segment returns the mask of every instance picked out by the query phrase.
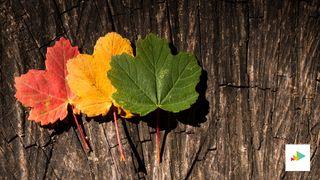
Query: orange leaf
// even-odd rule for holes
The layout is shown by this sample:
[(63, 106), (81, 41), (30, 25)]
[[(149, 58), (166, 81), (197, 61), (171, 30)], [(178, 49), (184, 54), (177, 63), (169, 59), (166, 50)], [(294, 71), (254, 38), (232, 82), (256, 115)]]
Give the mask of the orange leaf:
[(30, 114), (28, 119), (41, 123), (41, 125), (45, 125), (56, 122), (58, 119), (63, 120), (68, 114), (67, 107), (74, 96), (69, 89), (69, 87), (66, 82), (65, 78), (67, 74), (66, 65), (67, 61), (79, 54), (78, 47), (72, 47), (70, 41), (64, 38), (62, 38), (56, 42), (54, 46), (47, 49), (46, 60), (46, 70), (29, 70), (29, 72), (25, 74), (15, 78), (15, 82), (16, 92), (15, 96), (23, 105), (31, 108)]

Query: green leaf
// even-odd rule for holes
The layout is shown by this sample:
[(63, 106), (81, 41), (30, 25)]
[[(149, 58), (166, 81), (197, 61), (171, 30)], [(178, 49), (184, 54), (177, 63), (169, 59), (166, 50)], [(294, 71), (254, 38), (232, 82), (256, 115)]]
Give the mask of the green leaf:
[(196, 86), (200, 79), (201, 69), (194, 55), (187, 53), (181, 52), (177, 55), (172, 55), (167, 41), (158, 37), (154, 34), (150, 34), (144, 39), (137, 40), (136, 57), (125, 54), (112, 57), (111, 64), (111, 69), (108, 73), (108, 76), (112, 84), (117, 90), (112, 96), (115, 101), (129, 111), (136, 114), (145, 115), (159, 108), (172, 112), (178, 112), (189, 108), (198, 99), (198, 94), (195, 89)]

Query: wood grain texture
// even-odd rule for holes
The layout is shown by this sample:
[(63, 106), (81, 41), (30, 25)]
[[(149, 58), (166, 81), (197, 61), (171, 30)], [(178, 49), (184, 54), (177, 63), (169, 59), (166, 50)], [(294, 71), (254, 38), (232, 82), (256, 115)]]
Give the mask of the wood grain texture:
[[(297, 1), (283, 0), (247, 0), (182, 1), (168, 0), (159, 1), (107, 0), (70, 1), (58, 0), (0, 0), (0, 103), (0, 179), (320, 179), (320, 19), (320, 1), (314, 0)], [(38, 124), (26, 120), (29, 111), (14, 99), (14, 77), (26, 72), (32, 68), (43, 69), (46, 50), (57, 38), (64, 36), (80, 47), (81, 52), (92, 53), (94, 44), (98, 38), (111, 31), (116, 31), (128, 38), (134, 43), (140, 34), (143, 37), (151, 31), (172, 42), (173, 52), (182, 51), (194, 52), (203, 68), (201, 81), (197, 88), (201, 95), (199, 100), (191, 109), (178, 114), (161, 113), (162, 162), (159, 166), (156, 161), (154, 114), (126, 121), (119, 121), (120, 131), (126, 155), (126, 162), (120, 161), (114, 127), (111, 117), (100, 117), (92, 119), (81, 117), (93, 151), (87, 155), (83, 152), (75, 127), (68, 119), (52, 128), (42, 128)], [(311, 144), (311, 172), (284, 172), (284, 147), (290, 143), (304, 143)]]

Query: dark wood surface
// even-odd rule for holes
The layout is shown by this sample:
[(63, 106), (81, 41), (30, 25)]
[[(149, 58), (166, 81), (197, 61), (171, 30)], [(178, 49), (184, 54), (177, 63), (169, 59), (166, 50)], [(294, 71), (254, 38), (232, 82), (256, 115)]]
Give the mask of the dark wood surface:
[[(174, 1), (124, 0), (120, 1), (100, 0), (91, 1), (35, 0), (0, 0), (0, 86), (1, 90), (0, 103), (0, 179), (244, 179), (320, 179), (320, 44), (320, 1), (315, 0), (311, 1), (278, 0), (268, 1), (258, 0)], [(43, 69), (44, 65), (46, 48), (52, 45), (57, 38), (64, 36), (80, 47), (81, 52), (92, 53), (94, 44), (98, 38), (111, 31), (116, 31), (134, 42), (140, 34), (143, 38), (150, 31), (168, 39), (172, 44), (173, 51), (187, 51), (195, 53), (203, 70), (201, 81), (197, 88), (201, 97), (191, 109), (178, 114), (161, 113), (161, 123), (162, 163), (157, 165), (153, 114), (146, 117), (119, 122), (120, 130), (126, 156), (126, 162), (120, 161), (114, 126), (111, 117), (89, 119), (83, 117), (83, 124), (90, 141), (93, 151), (87, 155), (83, 151), (74, 125), (67, 120), (50, 128), (42, 128), (39, 124), (26, 120), (28, 113), (14, 98), (14, 77), (27, 72), (30, 68)], [(284, 172), (284, 150), (287, 143), (304, 143), (311, 144), (311, 172)]]

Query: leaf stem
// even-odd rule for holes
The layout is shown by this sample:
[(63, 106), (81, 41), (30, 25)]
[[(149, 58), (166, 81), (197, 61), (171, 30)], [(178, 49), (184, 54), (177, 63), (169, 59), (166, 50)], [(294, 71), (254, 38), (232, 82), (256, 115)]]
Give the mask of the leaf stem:
[(90, 151), (90, 147), (88, 143), (87, 137), (85, 136), (84, 131), (82, 127), (79, 123), (75, 114), (72, 111), (73, 118), (75, 123), (77, 127), (78, 133), (79, 133), (82, 146), (85, 152), (88, 153)]
[(160, 148), (160, 113), (159, 109), (155, 110), (157, 111), (156, 114), (157, 118), (156, 116), (156, 140), (157, 156), (157, 161), (159, 165), (161, 161)]
[(117, 139), (118, 143), (118, 147), (120, 155), (120, 157), (121, 161), (125, 161), (125, 156), (123, 150), (122, 144), (120, 138), (118, 124), (117, 115), (115, 110), (113, 113), (114, 121), (116, 132)]

